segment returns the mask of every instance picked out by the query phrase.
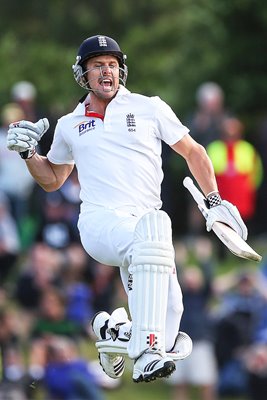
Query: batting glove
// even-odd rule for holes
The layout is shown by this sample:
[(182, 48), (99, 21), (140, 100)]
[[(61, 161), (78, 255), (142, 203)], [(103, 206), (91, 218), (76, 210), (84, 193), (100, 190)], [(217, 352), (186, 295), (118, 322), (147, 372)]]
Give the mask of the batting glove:
[(7, 136), (7, 148), (10, 150), (17, 151), (23, 159), (29, 159), (34, 155), (36, 151), (35, 149), (44, 133), (49, 129), (49, 122), (47, 118), (44, 118), (35, 123), (28, 121), (21, 121), (15, 122), (9, 125), (9, 128)]
[[(246, 225), (244, 223), (236, 206), (229, 202), (225, 200), (221, 200), (219, 193), (213, 193), (210, 197), (208, 194), (206, 204), (207, 202), (208, 209), (205, 210), (206, 226), (208, 232), (211, 231), (212, 227), (215, 222), (220, 222), (224, 223), (228, 225), (242, 237), (242, 239), (247, 240), (248, 232)], [(202, 206), (200, 209), (203, 213), (203, 209), (201, 210)]]

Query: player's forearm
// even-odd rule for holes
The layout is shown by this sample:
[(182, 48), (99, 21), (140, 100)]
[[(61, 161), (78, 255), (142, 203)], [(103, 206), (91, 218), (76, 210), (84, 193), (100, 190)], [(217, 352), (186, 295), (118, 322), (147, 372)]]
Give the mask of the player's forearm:
[(212, 163), (206, 152), (205, 148), (200, 145), (193, 149), (192, 150), (187, 159), (187, 163), (190, 170), (192, 174), (198, 183), (203, 193), (206, 195), (211, 192), (218, 191), (218, 188), (216, 180)]
[(57, 190), (59, 187), (57, 178), (50, 163), (47, 158), (36, 153), (32, 158), (25, 160), (28, 169), (30, 173), (35, 180), (44, 190), (48, 192)]
[(188, 134), (175, 144), (171, 146), (173, 149), (175, 151), (183, 157), (186, 161), (190, 171), (196, 180), (203, 193), (206, 195), (211, 192), (218, 191), (217, 184), (212, 163), (204, 147), (198, 143)]

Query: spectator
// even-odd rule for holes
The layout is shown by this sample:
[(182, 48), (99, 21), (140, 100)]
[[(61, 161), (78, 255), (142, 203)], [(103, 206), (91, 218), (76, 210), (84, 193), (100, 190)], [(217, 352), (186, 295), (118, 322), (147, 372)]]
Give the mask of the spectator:
[(77, 323), (85, 327), (92, 318), (96, 311), (94, 306), (95, 294), (93, 288), (93, 284), (95, 279), (92, 269), (93, 266), (90, 258), (79, 243), (71, 243), (65, 251), (65, 255), (64, 276), (62, 280), (62, 285), (66, 295), (66, 314), (68, 319)]
[(78, 220), (80, 208), (80, 185), (78, 180), (77, 171), (76, 167), (75, 167), (66, 181), (59, 190), (66, 204), (66, 208), (67, 218), (71, 223), (72, 221), (73, 226), (76, 226)]
[(18, 259), (20, 248), (20, 240), (16, 222), (13, 216), (10, 211), (9, 201), (5, 194), (0, 191), (0, 281), (1, 287), (3, 287), (10, 274), (13, 270)]
[(225, 294), (222, 297), (220, 306), (218, 310), (216, 328), (216, 340), (215, 345), (219, 371), (219, 377), (218, 390), (220, 395), (242, 395), (247, 393), (248, 387), (248, 379), (244, 361), (244, 355), (253, 341), (254, 333), (260, 316), (265, 303), (264, 299), (258, 291), (254, 274), (247, 271), (242, 272), (233, 276), (228, 285), (224, 287)]
[(248, 391), (249, 399), (254, 400), (265, 400), (267, 391), (267, 342), (263, 343), (255, 343), (249, 347), (245, 355), (245, 365), (247, 373), (248, 387)]
[(18, 328), (18, 316), (16, 312), (9, 310), (6, 305), (0, 309), (0, 339), (1, 357), (2, 377), (4, 381), (21, 383), (24, 377), (25, 370), (24, 369), (22, 353), (22, 344), (21, 339), (19, 335)]
[(41, 188), (36, 188), (32, 201), (33, 202), (32, 213), (38, 217), (39, 217), (38, 227), (36, 230), (36, 238), (38, 241), (42, 241), (46, 243), (50, 246), (56, 249), (66, 249), (72, 242), (80, 243), (79, 233), (77, 228), (78, 212), (79, 206), (65, 198), (61, 190), (56, 192), (48, 193), (44, 192)]
[(35, 87), (31, 82), (25, 81), (19, 81), (14, 84), (11, 89), (11, 95), (12, 101), (16, 102), (22, 109), (24, 113), (25, 119), (33, 122), (37, 119), (38, 121), (38, 114), (36, 109), (36, 105), (37, 91)]
[(53, 285), (59, 285), (59, 273), (61, 270), (62, 264), (64, 260), (64, 256), (44, 243), (36, 242), (31, 248), (25, 261), (25, 265), (22, 265), (22, 269), (17, 278), (14, 290), (14, 298), (19, 306), (23, 310), (33, 315), (38, 309), (43, 292), (50, 288)]
[(94, 271), (95, 271), (92, 285), (94, 293), (94, 308), (97, 310), (106, 310), (111, 313), (114, 308), (116, 308), (116, 300), (119, 299), (115, 296), (118, 294), (119, 288), (117, 287), (122, 287), (120, 280), (119, 271), (110, 267), (106, 265), (95, 261), (93, 264)]
[(7, 132), (9, 124), (20, 119), (24, 119), (25, 115), (21, 107), (14, 103), (8, 103), (2, 108), (1, 115), (0, 142), (0, 185), (1, 189), (8, 197), (11, 209), (10, 210), (18, 225), (22, 227), (25, 218), (28, 212), (27, 203), (31, 193), (34, 183), (32, 178), (28, 171), (23, 168), (23, 160), (19, 157), (14, 157), (16, 155), (6, 149)]
[(226, 118), (223, 124), (223, 131), (221, 139), (217, 139), (208, 145), (207, 150), (214, 167), (219, 190), (222, 197), (236, 205), (243, 219), (249, 228), (252, 228), (252, 223), (256, 213), (257, 195), (258, 190), (263, 178), (263, 169), (261, 159), (258, 153), (253, 145), (244, 139), (244, 125), (237, 117)]
[(248, 390), (251, 400), (265, 400), (266, 396), (267, 386), (267, 303), (265, 306), (260, 317), (259, 322), (255, 330), (252, 344), (248, 348), (244, 356), (248, 382)]
[(48, 341), (46, 353), (47, 361), (44, 376), (44, 387), (48, 393), (49, 398), (53, 399), (70, 400), (103, 400), (104, 396), (95, 375), (89, 362), (79, 356), (79, 353), (76, 344), (71, 340), (64, 337), (53, 337)]
[[(12, 101), (18, 105), (23, 111), (24, 115), (23, 119), (29, 121), (34, 122), (39, 119), (43, 115), (48, 113), (40, 109), (38, 102), (38, 95), (37, 90), (35, 86), (32, 82), (26, 81), (18, 81), (12, 86), (11, 91), (11, 97)], [(39, 150), (41, 154), (46, 155), (50, 147), (53, 137), (53, 127), (55, 123), (53, 118), (51, 114), (49, 117), (51, 127), (48, 131), (46, 135), (42, 139), (39, 144)], [(20, 119), (16, 119), (10, 122), (14, 122)]]
[(53, 287), (50, 287), (42, 293), (38, 314), (32, 329), (32, 338), (41, 338), (51, 334), (58, 334), (79, 339), (84, 333), (81, 326), (73, 321), (68, 319), (66, 313), (66, 294), (57, 288)]
[(189, 121), (189, 126), (191, 134), (195, 139), (205, 147), (211, 142), (220, 138), (222, 130), (222, 125), (224, 120), (227, 115), (224, 104), (224, 93), (221, 87), (216, 82), (204, 82), (198, 87), (196, 94), (197, 107)]
[(50, 287), (43, 292), (40, 301), (39, 311), (35, 319), (31, 330), (30, 337), (31, 341), (29, 355), (29, 374), (32, 379), (36, 380), (40, 380), (43, 378), (46, 361), (46, 346), (52, 336), (57, 335), (73, 339), (79, 341), (86, 333), (85, 328), (78, 323), (72, 321), (67, 318), (66, 309), (66, 296), (58, 289), (54, 287)]
[(257, 270), (257, 286), (259, 289), (264, 298), (267, 300), (267, 259), (266, 254), (265, 254)]
[(252, 400), (265, 400), (267, 388), (267, 319), (266, 274), (266, 261), (265, 261), (258, 276), (257, 284), (258, 284), (261, 292), (265, 299), (265, 303), (253, 333), (253, 339), (244, 356), (246, 369), (248, 378), (248, 386), (249, 398)]
[[(190, 400), (191, 397), (190, 392), (191, 387), (195, 387), (199, 390), (199, 395), (198, 399), (207, 400), (216, 400), (217, 368), (213, 340), (214, 342), (212, 322), (209, 310), (210, 303), (213, 296), (212, 289), (212, 280), (211, 265), (208, 261), (199, 264), (201, 268), (194, 266), (188, 266), (183, 270), (181, 278), (181, 283), (183, 290), (184, 312), (181, 322), (181, 330), (188, 332), (193, 341), (194, 345), (191, 355), (186, 359), (182, 361), (181, 368), (177, 368), (168, 381), (173, 387), (172, 400)], [(205, 360), (205, 368), (203, 368), (203, 360)]]

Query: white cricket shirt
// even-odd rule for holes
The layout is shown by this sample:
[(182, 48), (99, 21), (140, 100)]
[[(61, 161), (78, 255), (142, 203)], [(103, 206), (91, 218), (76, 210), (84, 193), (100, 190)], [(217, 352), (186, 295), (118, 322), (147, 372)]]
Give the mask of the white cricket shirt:
[(84, 103), (80, 103), (73, 112), (64, 116), (58, 120), (52, 145), (47, 155), (49, 161), (55, 164), (76, 164), (81, 190), (80, 197), (83, 203), (82, 209), (86, 209), (86, 205), (98, 205), (113, 208), (125, 206), (134, 206), (148, 208), (160, 208), (162, 204), (160, 196), (161, 184), (163, 178), (161, 154), (161, 140), (170, 145), (176, 144), (189, 130), (180, 121), (168, 105), (158, 97), (148, 97), (130, 92), (125, 88), (121, 86), (115, 98), (109, 103), (103, 120), (94, 116), (86, 116), (86, 105), (89, 101), (89, 95)]

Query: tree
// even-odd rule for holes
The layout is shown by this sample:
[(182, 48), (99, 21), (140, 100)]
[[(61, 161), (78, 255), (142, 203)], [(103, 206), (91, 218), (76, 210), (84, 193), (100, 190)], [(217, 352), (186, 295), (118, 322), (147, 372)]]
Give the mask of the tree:
[(246, 115), (248, 119), (265, 113), (267, 55), (261, 48), (266, 39), (267, 4), (258, 0), (226, 0), (222, 2), (215, 0), (130, 0), (101, 0), (80, 0), (75, 4), (69, 0), (25, 0), (21, 2), (17, 0), (1, 1), (0, 50), (1, 61), (0, 70), (2, 78), (0, 84), (0, 105), (8, 101), (11, 85), (21, 79), (29, 79), (38, 87), (40, 103), (68, 109), (83, 92), (75, 84), (72, 75), (71, 66), (74, 62), (78, 46), (84, 38), (97, 33), (110, 35), (117, 39), (128, 56), (129, 76), (128, 84), (130, 89), (150, 95), (158, 94), (172, 105), (180, 116), (186, 115), (194, 106), (196, 87), (205, 80), (216, 80), (224, 89), (228, 105), (238, 113)]

